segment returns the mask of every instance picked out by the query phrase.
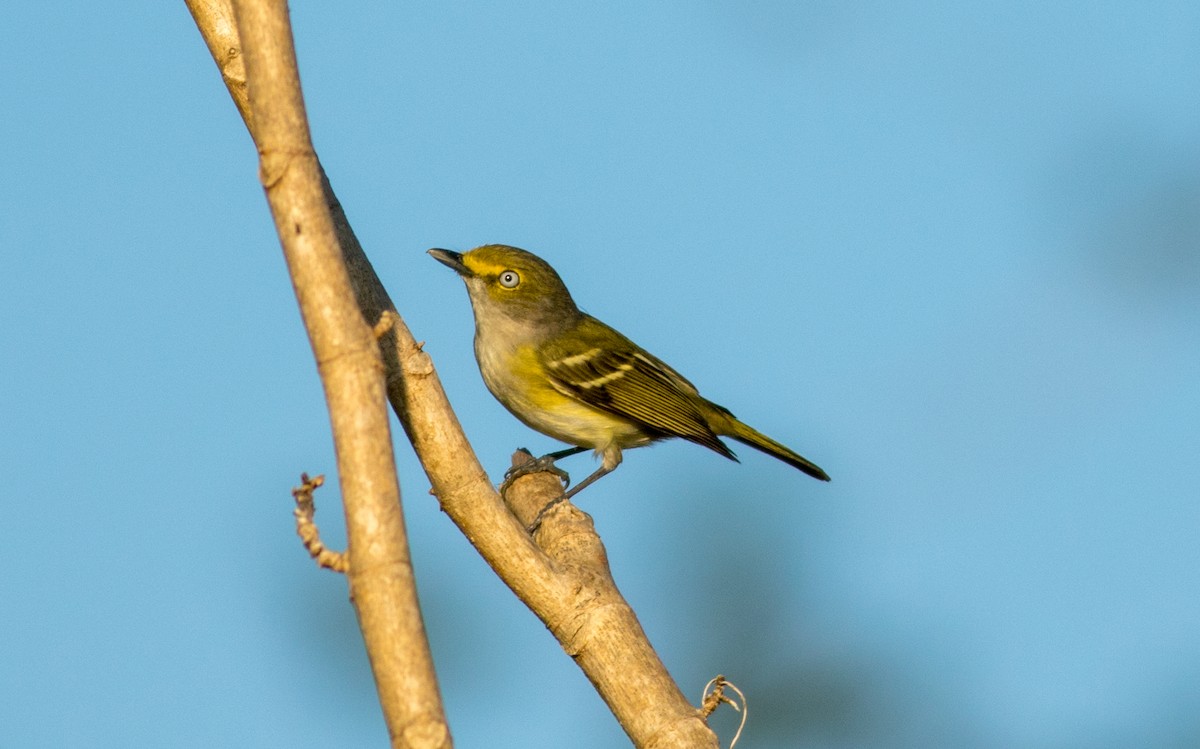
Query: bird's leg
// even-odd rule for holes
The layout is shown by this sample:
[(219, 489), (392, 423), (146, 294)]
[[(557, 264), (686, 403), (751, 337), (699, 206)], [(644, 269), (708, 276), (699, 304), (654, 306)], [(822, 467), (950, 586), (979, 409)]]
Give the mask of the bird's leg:
[(554, 464), (556, 460), (577, 454), (589, 449), (585, 447), (573, 447), (547, 454), (536, 459), (511, 468), (505, 473), (504, 480), (499, 488), (500, 493), (504, 493), (515, 480), (523, 476), (540, 472), (549, 472), (559, 477), (564, 483), (564, 489), (570, 485), (570, 477), (568, 473)]
[(546, 504), (537, 514), (526, 530), (532, 533), (537, 530), (547, 512), (560, 503), (568, 500), (593, 483), (614, 470), (620, 463), (622, 459), (621, 449), (615, 445), (611, 445), (603, 451), (603, 458), (601, 466), (594, 472), (573, 488)]
[(585, 446), (576, 446), (572, 447), (550, 453), (541, 457), (537, 460), (547, 460), (552, 463), (557, 460), (575, 455), (590, 449)]
[(609, 466), (602, 464), (598, 469), (573, 488), (564, 493), (562, 497), (554, 501), (554, 503), (570, 499), (585, 488), (612, 471), (616, 466), (609, 467)]

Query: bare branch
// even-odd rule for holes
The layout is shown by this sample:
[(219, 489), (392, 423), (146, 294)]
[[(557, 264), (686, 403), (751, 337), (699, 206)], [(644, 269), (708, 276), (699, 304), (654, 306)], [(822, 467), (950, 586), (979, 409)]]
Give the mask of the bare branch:
[[(569, 501), (560, 501), (544, 516), (534, 535), (538, 545), (550, 557), (561, 579), (570, 583), (570, 593), (538, 613), (565, 650), (581, 667), (638, 747), (717, 747), (716, 737), (706, 725), (699, 711), (690, 705), (651, 646), (635, 614), (613, 581), (606, 552), (589, 516)], [(531, 523), (548, 503), (562, 496), (562, 486), (557, 476), (544, 471), (516, 479), (503, 497), (523, 526)], [(526, 451), (513, 454), (513, 466), (533, 459)]]
[[(738, 728), (730, 742), (729, 749), (734, 749), (740, 738), (748, 719), (748, 702), (743, 692), (734, 684), (725, 679), (724, 675), (717, 675), (705, 685), (702, 703), (701, 712), (706, 719), (722, 704), (727, 704), (742, 716)], [(738, 701), (725, 694), (727, 688), (737, 695)]]
[(349, 570), (349, 562), (345, 554), (327, 548), (322, 541), (314, 519), (315, 515), (314, 491), (325, 483), (322, 475), (310, 479), (307, 474), (301, 474), (302, 485), (293, 489), (293, 495), (296, 506), (294, 513), (296, 520), (296, 530), (309, 554), (319, 566), (343, 574)]
[(255, 130), (251, 122), (245, 68), (232, 4), (232, 0), (185, 0), (187, 5), (218, 68), (234, 103), (253, 138)]
[[(348, 578), (393, 747), (449, 747), (450, 740), (419, 608), (404, 527), (385, 402), (384, 368), (373, 332), (361, 315), (342, 257), (324, 191), (323, 176), (310, 142), (285, 0), (237, 0), (233, 15), (244, 55), (248, 103), (243, 115), (250, 121), (260, 156), (260, 174), (325, 390), (337, 455), (348, 531)], [(238, 45), (210, 45), (210, 49), (224, 50), (225, 61), (236, 60)], [(225, 33), (231, 33), (224, 14)]]

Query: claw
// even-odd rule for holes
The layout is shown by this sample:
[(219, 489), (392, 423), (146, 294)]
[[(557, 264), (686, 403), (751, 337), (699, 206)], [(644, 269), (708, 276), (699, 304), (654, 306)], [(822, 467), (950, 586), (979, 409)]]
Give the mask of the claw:
[(510, 485), (519, 478), (533, 473), (546, 472), (552, 473), (563, 481), (564, 489), (570, 486), (570, 477), (568, 473), (555, 465), (555, 459), (553, 455), (547, 455), (511, 468), (504, 474), (504, 480), (499, 488), (501, 493), (506, 492)]

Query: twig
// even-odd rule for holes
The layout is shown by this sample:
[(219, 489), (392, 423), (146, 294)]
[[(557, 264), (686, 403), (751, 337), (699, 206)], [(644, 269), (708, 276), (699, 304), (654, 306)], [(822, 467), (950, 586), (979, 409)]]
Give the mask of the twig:
[(314, 491), (324, 484), (324, 476), (320, 475), (310, 479), (305, 472), (301, 476), (302, 485), (292, 491), (296, 506), (294, 513), (296, 520), (296, 529), (306, 549), (319, 566), (344, 575), (349, 568), (349, 562), (345, 554), (327, 548), (321, 540), (319, 531), (314, 521), (315, 512)]
[[(734, 749), (740, 737), (748, 719), (748, 704), (744, 694), (735, 684), (726, 680), (723, 675), (718, 675), (705, 684), (702, 696), (701, 714), (706, 720), (722, 703), (730, 705), (733, 709), (741, 714), (739, 726), (729, 745), (729, 749)], [(735, 692), (740, 700), (740, 703), (728, 697), (725, 693), (726, 688)]]

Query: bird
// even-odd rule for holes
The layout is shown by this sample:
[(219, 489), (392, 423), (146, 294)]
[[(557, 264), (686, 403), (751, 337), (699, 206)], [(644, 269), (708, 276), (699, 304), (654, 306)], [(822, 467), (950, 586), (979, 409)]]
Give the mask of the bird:
[[(572, 497), (621, 465), (625, 450), (680, 437), (737, 462), (736, 454), (719, 438), (728, 437), (771, 456), (823, 482), (831, 479), (825, 471), (793, 450), (738, 420), (729, 410), (701, 396), (697, 388), (674, 369), (613, 328), (579, 309), (559, 274), (545, 260), (526, 250), (502, 244), (487, 244), (463, 253), (441, 248), (427, 250), (432, 257), (457, 272), (466, 285), (475, 320), (474, 353), (486, 387), (503, 406), (528, 427), (573, 447), (548, 454), (518, 470), (520, 474), (553, 468), (553, 461), (591, 449), (600, 460), (600, 467), (545, 508)], [(510, 470), (505, 486), (516, 477)]]

